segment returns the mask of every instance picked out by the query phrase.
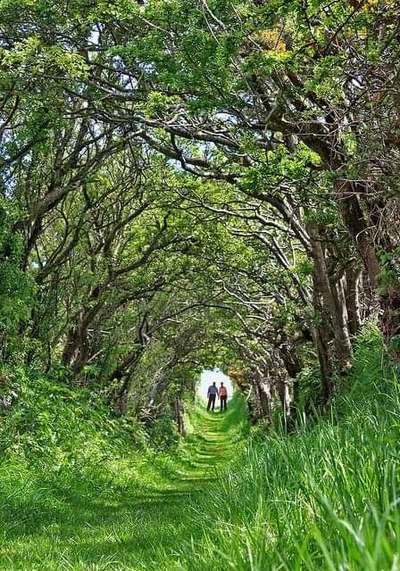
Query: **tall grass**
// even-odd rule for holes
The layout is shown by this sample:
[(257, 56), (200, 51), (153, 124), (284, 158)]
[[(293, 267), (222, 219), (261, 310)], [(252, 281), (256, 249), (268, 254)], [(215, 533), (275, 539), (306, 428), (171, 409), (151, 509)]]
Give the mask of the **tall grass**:
[[(379, 334), (372, 328), (368, 328), (357, 344), (354, 369), (348, 385), (350, 397), (336, 397), (330, 416), (321, 418), (291, 436), (271, 435), (261, 441), (250, 443), (244, 455), (220, 477), (220, 482), (210, 493), (206, 504), (196, 510), (197, 525), (202, 525), (205, 537), (195, 550), (188, 544), (182, 548), (180, 569), (253, 571), (282, 570), (379, 571), (399, 569), (400, 539), (400, 494), (399, 490), (400, 414), (399, 381), (382, 371), (382, 352)], [(187, 565), (191, 557), (192, 566)]]

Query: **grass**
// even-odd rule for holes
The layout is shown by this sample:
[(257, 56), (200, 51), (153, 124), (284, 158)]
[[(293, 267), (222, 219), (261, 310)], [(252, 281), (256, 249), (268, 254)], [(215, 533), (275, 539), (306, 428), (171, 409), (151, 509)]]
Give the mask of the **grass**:
[[(263, 571), (327, 570), (332, 571), (397, 571), (400, 567), (400, 505), (399, 484), (400, 440), (400, 386), (396, 379), (382, 370), (382, 350), (379, 336), (370, 328), (358, 341), (352, 375), (332, 406), (331, 414), (305, 423), (293, 435), (267, 434), (256, 428), (249, 437), (243, 402), (236, 398), (226, 414), (209, 414), (197, 403), (189, 417), (189, 434), (174, 452), (167, 454), (124, 447), (124, 453), (90, 454), (98, 462), (79, 465), (69, 462), (66, 469), (46, 470), (38, 463), (17, 461), (11, 454), (0, 468), (1, 497), (0, 501), (1, 531), (0, 568), (6, 570), (71, 570)], [(111, 439), (109, 435), (99, 448)]]
[(174, 558), (182, 543), (190, 541), (191, 533), (200, 538), (203, 529), (195, 524), (200, 498), (216, 485), (215, 480), (220, 469), (229, 462), (242, 445), (242, 428), (245, 424), (243, 404), (237, 400), (226, 414), (203, 412), (199, 405), (191, 418), (192, 432), (172, 457), (164, 454), (127, 452), (126, 457), (109, 460), (102, 465), (75, 473), (73, 469), (54, 473), (23, 464), (3, 463), (0, 473), (1, 490), (0, 509), (1, 521), (0, 568), (6, 570), (47, 570), (66, 569), (77, 570), (172, 569), (181, 563)]
[(258, 571), (271, 570), (394, 571), (400, 568), (400, 504), (399, 481), (400, 447), (400, 386), (397, 380), (382, 370), (382, 350), (379, 336), (370, 330), (359, 339), (355, 357), (355, 366), (347, 386), (347, 397), (337, 397), (330, 414), (305, 425), (293, 435), (272, 434), (251, 441), (244, 454), (228, 471), (207, 500), (213, 509), (202, 508), (196, 525), (203, 524), (204, 534), (201, 544), (194, 550), (184, 546), (181, 557), (185, 561), (192, 561), (192, 568), (201, 571), (213, 570)]
[[(193, 569), (209, 569), (212, 555), (211, 539), (218, 549), (223, 563), (215, 565), (212, 569), (258, 570), (275, 569), (317, 569), (374, 571), (396, 569), (400, 550), (399, 471), (399, 400), (388, 400), (384, 408), (376, 407), (375, 413), (367, 407), (355, 408), (347, 422), (338, 426), (328, 422), (322, 423), (291, 438), (270, 438), (264, 447), (249, 447), (246, 455), (225, 480), (222, 489), (211, 493), (210, 503), (214, 506), (215, 520), (212, 533), (208, 535), (209, 550), (197, 549), (194, 559)], [(388, 416), (387, 422), (382, 420), (383, 414)], [(204, 524), (210, 520), (203, 516)]]

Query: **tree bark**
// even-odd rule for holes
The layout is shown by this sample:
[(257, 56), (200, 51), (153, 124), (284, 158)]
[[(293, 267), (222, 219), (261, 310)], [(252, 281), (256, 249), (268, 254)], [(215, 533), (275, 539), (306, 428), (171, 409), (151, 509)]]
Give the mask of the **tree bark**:
[(309, 223), (308, 226), (310, 237), (312, 237), (312, 255), (314, 262), (314, 271), (313, 276), (315, 297), (314, 301), (318, 306), (314, 308), (321, 312), (322, 322), (322, 326), (331, 330), (334, 341), (335, 349), (335, 357), (339, 366), (340, 372), (345, 372), (351, 367), (352, 349), (347, 320), (347, 312), (343, 293), (341, 285), (337, 283), (337, 278), (329, 274), (326, 261), (326, 250), (323, 245), (322, 231), (316, 223)]
[(353, 337), (359, 332), (361, 325), (361, 317), (359, 293), (360, 283), (362, 271), (355, 262), (346, 268), (345, 273), (345, 295), (348, 318), (348, 325), (350, 333)]
[(281, 404), (282, 408), (284, 425), (287, 431), (289, 417), (291, 412), (291, 395), (289, 377), (288, 373), (283, 360), (280, 355), (278, 351), (274, 351), (272, 359), (273, 359), (274, 371), (276, 378), (276, 384), (277, 390)]
[(175, 398), (175, 416), (177, 424), (178, 433), (183, 436), (186, 434), (184, 418), (184, 409), (182, 401), (179, 394), (177, 394)]
[(363, 261), (369, 277), (371, 287), (375, 290), (378, 284), (378, 277), (380, 270), (379, 262), (376, 253), (376, 249), (369, 222), (363, 212), (358, 195), (366, 193), (365, 186), (356, 182), (339, 180), (336, 185), (336, 189), (338, 197), (337, 202), (339, 208), (346, 227)]
[(272, 422), (272, 395), (270, 383), (268, 378), (266, 378), (262, 371), (257, 367), (257, 370), (254, 379), (258, 400), (260, 408), (260, 416), (264, 418), (268, 419), (269, 422)]
[(381, 306), (382, 312), (380, 320), (386, 346), (387, 346), (390, 361), (395, 364), (400, 362), (400, 287), (391, 286), (387, 287), (385, 292), (381, 297)]
[(332, 327), (323, 302), (321, 291), (321, 287), (317, 267), (315, 266), (313, 272), (313, 306), (317, 323), (312, 330), (312, 335), (317, 352), (320, 369), (321, 381), (321, 396), (322, 404), (326, 404), (329, 400), (333, 389), (333, 381), (334, 365), (332, 355), (333, 334)]

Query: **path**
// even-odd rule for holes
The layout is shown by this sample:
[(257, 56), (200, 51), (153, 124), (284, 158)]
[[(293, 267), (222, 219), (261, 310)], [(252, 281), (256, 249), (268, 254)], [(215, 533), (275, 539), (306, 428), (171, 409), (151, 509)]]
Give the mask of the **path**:
[(193, 434), (188, 437), (184, 443), (181, 456), (182, 468), (180, 472), (180, 480), (174, 483), (184, 487), (184, 483), (197, 482), (197, 487), (193, 486), (189, 487), (189, 491), (198, 491), (202, 489), (201, 484), (216, 478), (216, 470), (231, 460), (234, 455), (242, 435), (238, 429), (239, 412), (236, 404), (225, 413), (221, 414), (220, 412), (208, 413), (200, 408), (196, 413), (195, 424)]
[(171, 559), (171, 554), (177, 553), (182, 542), (190, 539), (190, 535), (196, 536), (199, 532), (195, 525), (195, 512), (197, 507), (212, 488), (218, 473), (234, 456), (242, 437), (243, 408), (241, 402), (234, 402), (226, 413), (208, 413), (202, 408), (198, 407), (191, 418), (192, 430), (177, 454), (174, 469), (165, 481), (148, 490), (141, 506), (136, 505), (135, 514), (141, 521), (140, 528), (137, 528), (135, 538), (131, 540), (137, 554), (137, 569), (158, 570), (164, 566), (172, 571), (174, 558)]

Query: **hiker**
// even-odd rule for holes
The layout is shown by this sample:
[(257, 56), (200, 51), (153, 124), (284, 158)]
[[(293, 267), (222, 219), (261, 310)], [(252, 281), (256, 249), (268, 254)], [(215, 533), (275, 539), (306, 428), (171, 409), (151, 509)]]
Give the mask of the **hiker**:
[(219, 396), (218, 389), (216, 385), (216, 382), (213, 382), (213, 384), (209, 386), (207, 394), (208, 398), (207, 412), (208, 411), (210, 410), (211, 407), (212, 411), (214, 411), (216, 397)]
[(228, 393), (226, 387), (225, 387), (223, 382), (221, 382), (221, 385), (218, 392), (220, 400), (220, 408), (221, 412), (222, 412), (227, 409), (227, 401)]

